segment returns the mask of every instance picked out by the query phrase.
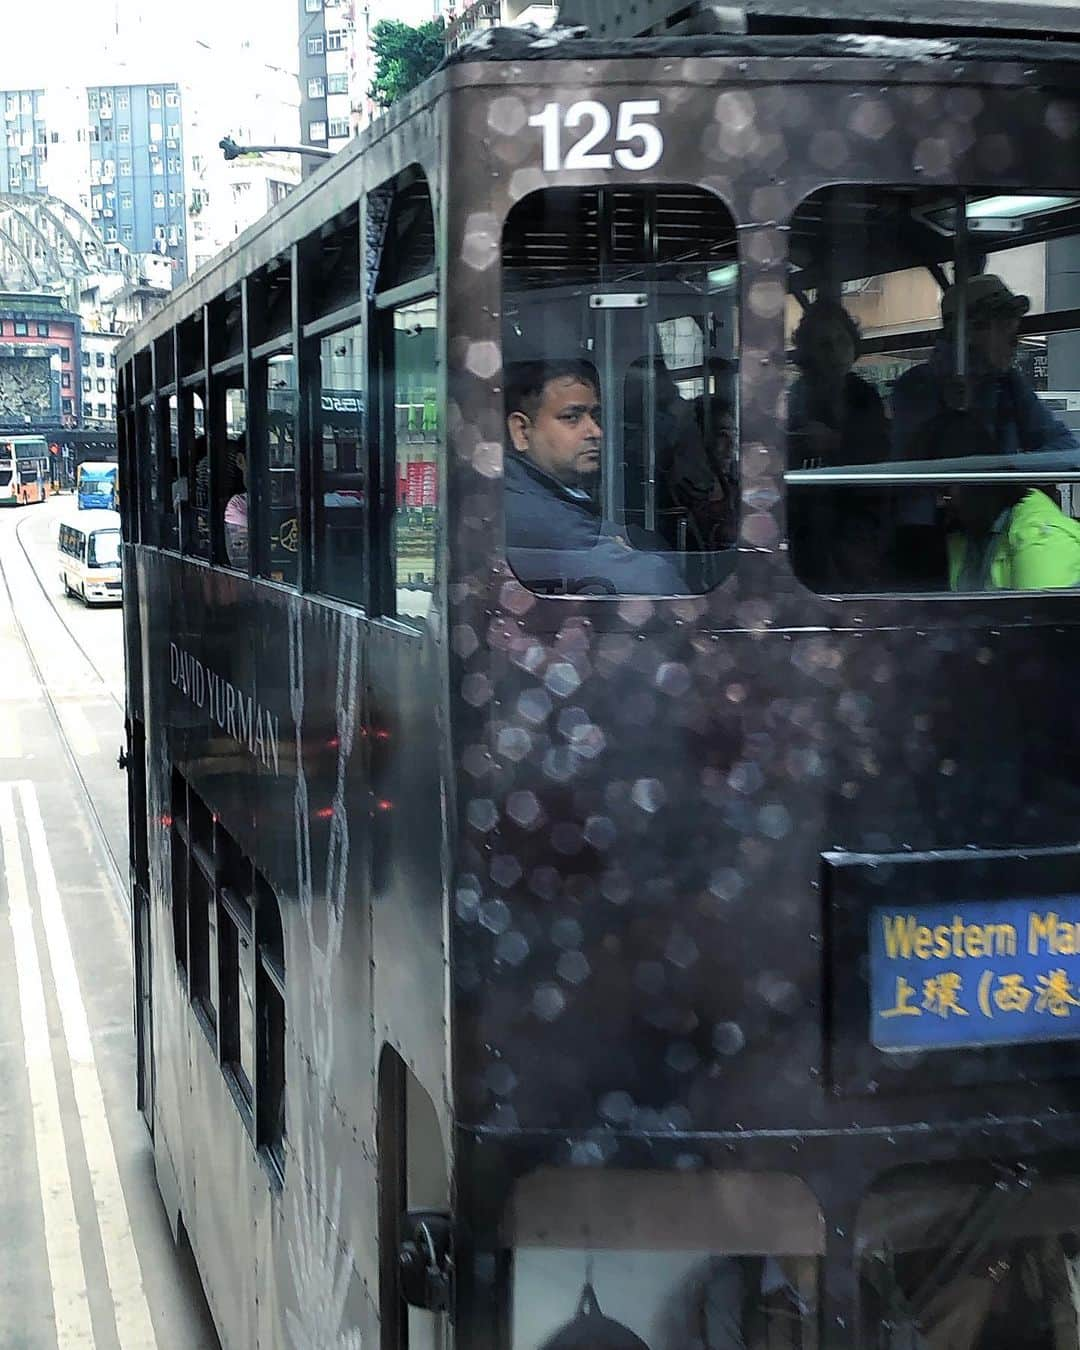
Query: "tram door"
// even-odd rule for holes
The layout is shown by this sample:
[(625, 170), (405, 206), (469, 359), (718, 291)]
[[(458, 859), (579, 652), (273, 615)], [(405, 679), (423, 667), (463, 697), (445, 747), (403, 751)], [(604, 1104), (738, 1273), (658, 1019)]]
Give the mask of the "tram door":
[(137, 717), (130, 722), (127, 770), (129, 777), (129, 858), (132, 892), (132, 920), (134, 947), (135, 1006), (137, 1063), (137, 1101), (148, 1126), (153, 1134), (153, 1062), (150, 907), (146, 789), (145, 726)]
[(381, 1350), (450, 1350), (452, 1338), (447, 1308), (440, 1306), (441, 1295), (449, 1296), (449, 1263), (442, 1240), (449, 1231), (449, 1177), (441, 1132), (432, 1100), (391, 1046), (385, 1046), (380, 1060), (378, 1116)]

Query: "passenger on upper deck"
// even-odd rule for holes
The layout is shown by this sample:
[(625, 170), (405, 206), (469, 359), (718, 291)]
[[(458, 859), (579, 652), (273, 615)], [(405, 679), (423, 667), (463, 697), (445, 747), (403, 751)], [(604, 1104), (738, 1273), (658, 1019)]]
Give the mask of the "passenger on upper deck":
[(1063, 513), (1049, 491), (1014, 483), (960, 486), (952, 491), (949, 512), (951, 527), (947, 538), (950, 590), (966, 592), (989, 590), (1035, 590), (1080, 587), (1080, 523)]
[(246, 457), (243, 440), (230, 440), (229, 470), (230, 474), (230, 494), (227, 500), (224, 513), (224, 525), (226, 552), (230, 565), (243, 569), (248, 566), (249, 546), (249, 532)]
[(851, 371), (859, 349), (859, 325), (838, 301), (823, 298), (813, 302), (806, 310), (794, 334), (793, 361), (801, 372), (791, 389), (789, 408), (790, 467), (804, 468), (877, 462), (887, 457), (888, 427), (883, 403), (875, 387)]
[(602, 439), (599, 384), (589, 364), (574, 360), (523, 363), (509, 371), (506, 406), (510, 446), (504, 461), (507, 551), (511, 565), (521, 581), (542, 589), (619, 594), (684, 594), (687, 588), (664, 542), (650, 531), (604, 521), (588, 489), (600, 476)]
[[(822, 297), (808, 306), (795, 332), (793, 360), (800, 372), (791, 389), (789, 400), (789, 465), (797, 469), (873, 463), (887, 458), (890, 440), (884, 405), (875, 387), (851, 370), (859, 350), (859, 325), (838, 301)], [(847, 489), (841, 494), (815, 489), (793, 489), (789, 495), (789, 536), (799, 557), (815, 560), (818, 571), (804, 578), (825, 591), (858, 577), (860, 587), (871, 589), (881, 584), (890, 506), (888, 496), (872, 489)]]
[[(1073, 432), (1041, 401), (1015, 363), (1020, 317), (1030, 309), (1030, 298), (1013, 293), (999, 277), (981, 273), (945, 291), (941, 306), (943, 330), (930, 361), (909, 370), (898, 379), (893, 390), (893, 458), (901, 460), (929, 459), (979, 454), (1008, 454), (1031, 451), (1067, 451), (1079, 448)], [(965, 376), (957, 373), (956, 327), (962, 301), (966, 308), (968, 370)]]

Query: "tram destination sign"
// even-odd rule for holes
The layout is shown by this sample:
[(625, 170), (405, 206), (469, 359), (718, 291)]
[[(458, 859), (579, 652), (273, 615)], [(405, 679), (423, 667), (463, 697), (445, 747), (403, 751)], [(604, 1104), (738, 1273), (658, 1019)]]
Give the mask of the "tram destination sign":
[(869, 918), (870, 989), (870, 1040), (877, 1049), (886, 1051), (927, 1050), (1080, 1039), (1080, 895), (1024, 900), (1016, 899), (873, 908)]

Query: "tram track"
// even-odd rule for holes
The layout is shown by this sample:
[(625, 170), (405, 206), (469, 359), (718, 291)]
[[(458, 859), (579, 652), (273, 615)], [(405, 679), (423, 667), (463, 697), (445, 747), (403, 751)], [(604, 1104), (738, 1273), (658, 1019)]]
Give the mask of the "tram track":
[[(85, 773), (62, 718), (57, 703), (18, 609), (7, 567), (0, 559), (0, 573), (11, 614), (28, 662), (42, 692), (49, 717), (58, 737), (65, 758), (83, 795), (92, 833), (107, 871), (118, 908), (129, 927), (131, 918), (126, 872), (126, 860), (117, 859)], [(26, 519), (17, 522), (14, 531), (16, 542), (37, 585), (49, 603), (64, 632), (99, 679), (112, 702), (123, 712), (123, 705), (111, 690), (103, 673), (65, 622), (39, 576), (21, 535)]]
[(28, 548), (22, 537), (22, 530), (29, 522), (29, 517), (18, 522), (15, 527), (15, 537), (24, 558), (38, 588), (73, 644), (91, 669), (97, 675), (110, 699), (123, 714), (124, 706), (122, 701), (111, 688), (108, 678), (91, 656), (65, 619), (54, 597), (47, 589), (32, 559)]

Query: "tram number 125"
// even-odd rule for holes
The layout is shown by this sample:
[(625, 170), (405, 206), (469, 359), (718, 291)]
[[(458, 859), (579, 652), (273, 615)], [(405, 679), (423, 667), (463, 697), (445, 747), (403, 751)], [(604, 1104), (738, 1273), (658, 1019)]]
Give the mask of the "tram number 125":
[[(655, 124), (641, 119), (659, 114), (660, 104), (658, 98), (623, 102), (618, 105), (615, 121), (615, 149), (611, 150), (597, 148), (609, 138), (612, 127), (612, 112), (603, 104), (590, 100), (576, 102), (566, 108), (556, 102), (550, 102), (527, 123), (542, 130), (542, 166), (545, 171), (612, 169), (613, 162), (626, 169), (637, 171), (648, 170), (657, 164), (663, 154), (664, 144), (662, 133)], [(564, 157), (562, 153), (562, 133), (564, 128), (570, 131), (586, 128)]]

